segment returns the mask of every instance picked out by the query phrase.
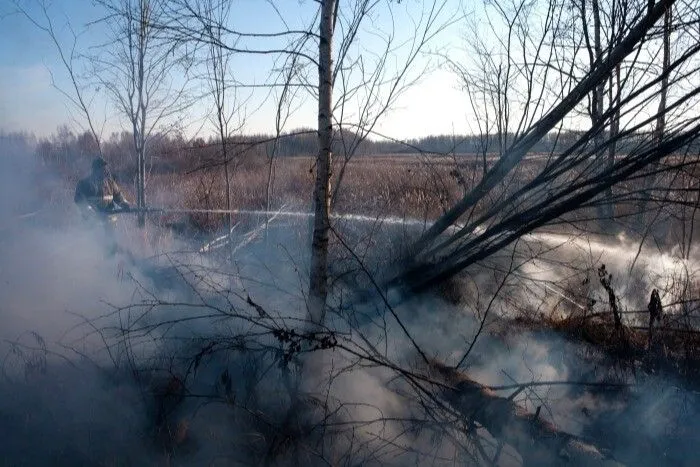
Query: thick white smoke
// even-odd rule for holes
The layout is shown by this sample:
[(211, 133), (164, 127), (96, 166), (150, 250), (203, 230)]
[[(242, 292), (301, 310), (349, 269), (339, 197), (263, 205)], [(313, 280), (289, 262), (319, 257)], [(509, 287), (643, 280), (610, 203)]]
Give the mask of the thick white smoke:
[[(408, 462), (448, 464), (456, 445), (432, 431), (416, 429), (415, 420), (426, 417), (421, 402), (405, 379), (397, 378), (397, 367), (412, 370), (420, 358), (416, 345), (427, 355), (454, 364), (461, 360), (478, 332), (481, 317), (490, 304), (490, 316), (464, 364), (465, 371), (483, 384), (502, 385), (531, 381), (585, 380), (600, 377), (585, 348), (548, 333), (507, 332), (501, 328), (514, 305), (551, 310), (553, 296), (565, 294), (566, 264), (581, 265), (579, 272), (594, 271), (600, 261), (619, 278), (627, 308), (639, 306), (621, 271), (628, 269), (636, 252), (634, 245), (593, 243), (546, 234), (530, 236), (528, 254), (557, 246), (539, 261), (520, 263), (501, 290), (496, 286), (503, 277), (486, 266), (508, 266), (509, 254), (473, 269), (461, 295), (467, 300), (455, 305), (433, 296), (414, 297), (393, 309), (402, 326), (381, 301), (348, 306), (355, 285), (369, 282), (348, 278), (363, 273), (355, 258), (345, 255), (332, 269), (344, 278), (330, 303), (339, 311), (329, 319), (340, 340), (353, 352), (335, 349), (305, 353), (301, 405), (320, 426), (303, 434), (309, 452), (285, 451), (279, 427), (302, 436), (285, 422), (290, 406), (288, 380), (293, 365), (285, 367), (281, 352), (290, 347), (269, 331), (275, 326), (304, 330), (308, 237), (303, 216), (295, 222), (274, 224), (268, 235), (251, 240), (242, 235), (234, 267), (226, 269), (192, 251), (198, 246), (172, 242), (166, 252), (143, 251), (139, 237), (122, 227), (123, 240), (139, 254), (108, 256), (100, 230), (84, 227), (72, 206), (72, 186), (34, 163), (31, 145), (3, 140), (0, 174), (0, 348), (4, 354), (0, 398), (0, 430), (13, 448), (2, 452), (0, 459), (9, 465), (52, 464), (89, 465), (114, 462), (141, 464), (162, 461), (166, 449), (182, 465), (207, 465), (217, 461), (288, 463), (290, 454), (317, 464), (320, 458), (403, 465)], [(673, 393), (666, 385), (647, 392), (664, 396), (653, 403), (645, 397), (631, 404), (565, 386), (541, 386), (521, 393), (517, 400), (532, 411), (541, 406), (542, 415), (572, 433), (585, 434), (593, 423), (606, 423), (605, 415), (633, 407), (612, 422), (621, 447), (634, 445), (622, 435), (633, 421), (650, 416), (657, 422), (635, 432), (651, 439), (668, 426), (668, 414), (687, 393)], [(337, 222), (370, 271), (381, 271), (390, 257), (422, 227), (422, 223), (347, 216)], [(679, 271), (672, 257), (644, 251), (634, 268), (644, 290), (652, 285), (661, 287), (665, 270)], [(153, 434), (166, 407), (169, 436)], [(60, 200), (43, 197), (45, 191), (63, 194)], [(120, 225), (131, 226), (133, 219), (123, 217)], [(165, 446), (162, 437), (182, 443)]]

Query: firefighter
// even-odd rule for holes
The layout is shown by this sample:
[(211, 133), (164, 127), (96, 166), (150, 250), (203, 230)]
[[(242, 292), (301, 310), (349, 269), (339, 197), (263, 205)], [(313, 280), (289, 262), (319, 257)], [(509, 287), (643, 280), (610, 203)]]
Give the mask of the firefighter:
[(652, 326), (655, 320), (660, 323), (662, 318), (663, 308), (659, 293), (657, 289), (653, 289), (650, 301), (648, 305), (648, 309), (650, 316), (650, 327)]
[(649, 325), (648, 346), (651, 351), (653, 342), (653, 329), (654, 321), (657, 321), (660, 325), (662, 317), (663, 308), (659, 293), (657, 289), (653, 289), (648, 307), (649, 315)]
[(115, 211), (130, 211), (130, 205), (123, 195), (119, 187), (109, 172), (106, 161), (100, 157), (93, 159), (91, 174), (77, 183), (74, 199), (79, 208), (84, 219), (88, 221), (96, 220), (103, 226), (109, 250), (110, 256), (117, 252), (117, 248), (114, 227), (116, 220)]

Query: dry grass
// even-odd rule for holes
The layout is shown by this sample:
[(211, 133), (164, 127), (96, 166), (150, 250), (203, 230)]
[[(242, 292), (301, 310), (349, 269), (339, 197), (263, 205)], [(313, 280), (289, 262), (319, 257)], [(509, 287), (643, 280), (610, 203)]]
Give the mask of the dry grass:
[[(355, 157), (346, 167), (341, 184), (334, 202), (334, 210), (343, 213), (359, 213), (371, 216), (388, 215), (404, 217), (435, 218), (457, 200), (462, 191), (455, 177), (449, 174), (454, 165), (441, 161), (422, 161), (410, 156)], [(221, 167), (184, 174), (160, 174), (152, 178), (149, 187), (151, 205), (174, 207), (189, 209), (225, 209), (225, 180)], [(273, 190), (270, 204), (273, 209), (284, 206), (291, 210), (311, 210), (311, 195), (314, 181), (313, 158), (303, 157), (278, 159), (275, 164)], [(268, 167), (264, 162), (248, 162), (236, 166), (231, 175), (232, 205), (237, 209), (265, 209)], [(212, 214), (197, 214), (190, 216), (190, 220), (197, 228), (207, 230), (221, 226), (224, 216)], [(336, 187), (341, 168), (340, 161), (335, 163), (332, 187)]]
[[(483, 173), (483, 160), (473, 155), (462, 155), (454, 157), (402, 154), (390, 155), (356, 156), (343, 168), (343, 162), (339, 157), (334, 160), (332, 188), (334, 192), (333, 206), (334, 212), (361, 214), (371, 216), (395, 216), (430, 220), (438, 218), (478, 182)], [(148, 206), (187, 209), (222, 209), (226, 208), (224, 171), (221, 165), (197, 170), (202, 161), (192, 159), (190, 167), (182, 166), (176, 171), (153, 173), (147, 179), (146, 195)], [(315, 174), (313, 157), (287, 157), (275, 159), (270, 208), (311, 211), (312, 193)], [(232, 162), (230, 166), (231, 198), (233, 209), (265, 209), (267, 202), (268, 163), (264, 156), (252, 155)], [(474, 207), (477, 214), (490, 207), (507, 193), (511, 193), (533, 178), (547, 162), (545, 157), (524, 159), (500, 186)], [(161, 215), (151, 220), (171, 226), (189, 227), (191, 233), (216, 231), (223, 226), (224, 216), (220, 214), (194, 214), (189, 216)], [(67, 182), (64, 189), (47, 188), (41, 196), (54, 202), (72, 204), (72, 188), (80, 174), (64, 174), (60, 177)], [(135, 200), (132, 177), (123, 174), (120, 184), (131, 200)], [(595, 221), (578, 221), (578, 228), (594, 232), (598, 226)], [(576, 214), (576, 218), (597, 217), (594, 208)], [(615, 208), (617, 215), (629, 214), (630, 206), (621, 204)], [(570, 230), (570, 226), (565, 224), (551, 229)], [(486, 164), (493, 164), (496, 158), (491, 155)], [(341, 173), (342, 181), (335, 193)], [(627, 183), (620, 190), (630, 189)], [(700, 228), (695, 233), (700, 236)]]

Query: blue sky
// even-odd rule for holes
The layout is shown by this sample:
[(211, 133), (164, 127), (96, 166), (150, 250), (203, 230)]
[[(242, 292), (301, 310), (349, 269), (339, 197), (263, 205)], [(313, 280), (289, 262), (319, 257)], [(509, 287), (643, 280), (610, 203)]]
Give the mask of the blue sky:
[[(6, 2), (0, 8), (0, 130), (28, 130), (42, 137), (54, 133), (58, 125), (67, 124), (78, 129), (85, 121), (52, 84), (52, 76), (59, 88), (72, 93), (65, 69), (59, 60), (56, 48), (45, 34), (20, 15), (12, 14), (13, 7)], [(406, 138), (439, 133), (470, 132), (466, 96), (457, 87), (455, 78), (448, 71), (439, 69), (422, 75), (410, 75), (410, 79), (419, 79), (418, 83), (407, 90), (377, 126), (377, 131), (398, 138)], [(80, 51), (104, 39), (104, 28), (92, 27), (86, 30), (84, 25), (102, 14), (88, 0), (66, 0), (50, 4), (50, 16), (65, 51), (70, 51), (73, 40), (67, 24), (80, 34), (77, 43)], [(388, 34), (393, 26), (398, 41), (408, 37), (414, 21), (419, 19), (423, 1), (405, 0), (400, 6), (394, 5), (392, 22), (386, 9), (379, 9), (361, 32), (359, 46), (363, 51), (363, 56), (369, 64), (372, 51), (381, 48), (384, 43), (375, 36)], [(232, 26), (244, 31), (269, 32), (279, 30), (281, 21), (268, 2), (261, 0), (238, 0), (232, 10)], [(268, 97), (267, 90), (239, 91), (239, 101), (246, 102), (239, 111), (246, 116), (244, 132), (271, 132), (274, 127), (275, 96)], [(274, 64), (271, 58), (252, 55), (240, 55), (231, 62), (235, 79), (250, 84), (260, 84), (266, 81)], [(283, 0), (276, 3), (284, 20), (292, 28), (309, 23), (317, 6), (312, 0)], [(109, 98), (103, 93), (91, 93), (91, 109), (106, 134), (124, 128), (124, 122), (111, 107)], [(294, 103), (295, 110), (286, 126), (286, 130), (302, 126), (312, 127), (316, 125), (316, 101), (310, 96), (301, 92)], [(212, 126), (203, 116), (210, 104), (204, 100), (190, 109), (184, 122), (190, 135), (207, 135), (213, 131)], [(446, 47), (459, 41), (459, 26), (447, 30), (432, 43), (432, 47)], [(44, 20), (35, 0), (18, 0), (32, 16)], [(349, 121), (353, 121), (353, 110), (358, 108), (359, 102), (352, 102), (345, 111)], [(420, 70), (424, 62), (422, 57), (415, 70)], [(204, 88), (198, 84), (195, 92), (204, 92)], [(400, 51), (397, 59), (391, 62), (401, 63)], [(308, 75), (315, 79), (312, 69)]]

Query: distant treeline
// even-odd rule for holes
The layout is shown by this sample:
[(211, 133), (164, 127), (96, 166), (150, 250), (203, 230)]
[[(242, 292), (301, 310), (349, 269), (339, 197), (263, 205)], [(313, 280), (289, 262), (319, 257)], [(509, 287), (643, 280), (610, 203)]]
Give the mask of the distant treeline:
[[(514, 134), (502, 135), (434, 135), (402, 141), (372, 138), (360, 139), (356, 133), (346, 130), (335, 132), (333, 152), (338, 155), (348, 154), (365, 156), (389, 154), (410, 154), (423, 153), (430, 155), (498, 154), (514, 141)], [(278, 139), (268, 135), (259, 135), (232, 137), (227, 141), (236, 148), (245, 148), (261, 146), (258, 150), (267, 154), (274, 152), (281, 157), (314, 155), (318, 150), (318, 143), (315, 130), (306, 130), (303, 129), (281, 135)], [(539, 141), (531, 151), (538, 153), (559, 152), (571, 146), (585, 132), (579, 131), (563, 131), (558, 133), (552, 132)], [(628, 146), (636, 144), (647, 135), (639, 135), (619, 141), (617, 148), (622, 151)], [(194, 146), (220, 146), (220, 141), (212, 139), (206, 141), (201, 138), (194, 141)]]
[[(109, 161), (113, 171), (129, 176), (136, 171), (132, 134), (128, 132), (114, 133), (101, 141), (100, 146), (90, 132), (75, 133), (66, 127), (60, 127), (51, 137), (38, 139), (26, 133), (2, 134), (4, 139), (19, 138), (32, 142), (38, 160), (61, 170), (73, 172), (87, 170), (91, 159), (100, 152)], [(441, 135), (431, 136), (405, 141), (382, 140), (370, 138), (360, 139), (357, 134), (347, 131), (336, 131), (333, 150), (338, 158), (348, 154), (359, 156), (369, 156), (391, 154), (461, 155), (478, 154), (499, 154), (500, 148), (508, 146), (513, 140), (513, 134), (500, 138), (494, 135), (488, 137)], [(148, 168), (150, 172), (168, 172), (204, 168), (222, 162), (222, 145), (220, 140), (212, 138), (186, 139), (181, 133), (153, 134), (147, 142)], [(277, 137), (261, 134), (256, 135), (234, 136), (227, 139), (227, 158), (234, 163), (262, 163), (272, 156), (279, 157), (312, 156), (316, 154), (318, 147), (316, 132), (310, 129), (300, 129)], [(533, 153), (558, 153), (571, 146), (580, 136), (581, 132), (566, 131), (549, 134), (534, 146)], [(628, 152), (632, 147), (649, 138), (648, 134), (636, 134), (617, 142), (617, 152), (623, 154)], [(700, 148), (690, 148), (697, 152)]]

